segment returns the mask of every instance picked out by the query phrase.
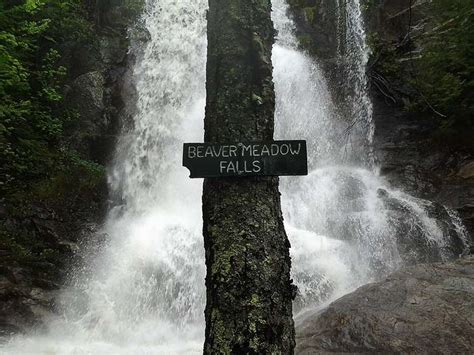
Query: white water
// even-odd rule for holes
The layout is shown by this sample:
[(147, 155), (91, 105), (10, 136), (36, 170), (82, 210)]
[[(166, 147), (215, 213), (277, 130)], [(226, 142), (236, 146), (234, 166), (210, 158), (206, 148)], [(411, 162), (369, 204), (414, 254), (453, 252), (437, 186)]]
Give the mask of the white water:
[[(339, 21), (344, 27), (339, 40), (339, 60), (344, 71), (347, 84), (343, 89), (346, 94), (343, 110), (337, 110), (331, 96), (322, 69), (299, 49), (293, 30), (294, 25), (287, 15), (287, 6), (285, 0), (274, 0), (274, 22), (279, 33), (273, 54), (274, 76), (277, 100), (276, 111), (276, 139), (307, 139), (309, 147), (309, 177), (281, 177), (282, 205), (286, 227), (292, 246), (291, 253), (293, 261), (292, 272), (300, 293), (295, 303), (296, 315), (305, 313), (306, 309), (332, 301), (362, 285), (380, 278), (402, 266), (407, 255), (401, 255), (396, 236), (401, 235), (407, 241), (418, 239), (427, 246), (412, 258), (422, 260), (423, 254), (435, 249), (441, 260), (454, 256), (449, 249), (450, 242), (438, 222), (427, 213), (432, 204), (428, 201), (416, 199), (400, 191), (394, 190), (377, 174), (372, 149), (374, 126), (372, 118), (372, 105), (368, 91), (368, 81), (365, 70), (370, 55), (359, 1), (347, 1), (339, 7)], [(384, 192), (405, 213), (401, 215), (385, 204), (383, 196)], [(453, 228), (457, 230), (462, 240), (464, 232), (459, 226), (459, 221), (452, 215)], [(350, 120), (339, 115), (341, 111), (351, 116)]]
[(368, 90), (369, 83), (366, 73), (366, 68), (370, 55), (370, 49), (368, 45), (360, 0), (336, 0), (337, 5), (338, 43), (338, 68), (342, 71), (346, 85), (340, 89), (343, 93), (343, 98), (340, 104), (345, 115), (345, 120), (348, 125), (345, 131), (345, 144), (355, 150), (351, 156), (352, 160), (369, 168), (374, 168), (375, 163), (372, 148), (375, 126), (372, 119), (373, 107)]
[(131, 39), (136, 62), (133, 68), (133, 79), (137, 94), (136, 112), (132, 128), (124, 132), (118, 144), (115, 162), (109, 173), (109, 182), (114, 198), (124, 202), (110, 211), (104, 230), (109, 240), (96, 257), (91, 257), (89, 267), (93, 274), (84, 277), (79, 270), (70, 289), (64, 291), (60, 301), (64, 308), (62, 316), (48, 320), (48, 334), (16, 339), (6, 350), (12, 353), (73, 354), (137, 354), (202, 353), (204, 330), (205, 270), (202, 231), (201, 205), (202, 181), (189, 180), (189, 171), (181, 167), (182, 142), (202, 141), (205, 98), (206, 29), (205, 23), (207, 0), (147, 0), (141, 26), (148, 31), (149, 39), (144, 45), (139, 34)]
[[(201, 353), (204, 333), (204, 260), (202, 240), (201, 182), (189, 180), (187, 170), (180, 167), (181, 144), (185, 141), (201, 141), (203, 134), (206, 42), (205, 27), (206, 0), (148, 0), (143, 25), (151, 35), (143, 50), (136, 50), (137, 62), (133, 69), (133, 76), (138, 95), (137, 110), (132, 128), (124, 132), (117, 149), (116, 161), (110, 171), (110, 185), (117, 199), (124, 202), (110, 211), (104, 231), (110, 237), (96, 256), (90, 258), (92, 275), (86, 277), (79, 269), (70, 288), (63, 291), (61, 303), (64, 307), (63, 315), (48, 320), (47, 334), (15, 338), (4, 350), (8, 353), (75, 354), (144, 354)], [(358, 58), (357, 68), (350, 70), (357, 93), (352, 106), (370, 130), (354, 130), (354, 139), (342, 140), (348, 122), (338, 116), (322, 72), (316, 63), (301, 52), (292, 33), (293, 23), (286, 15), (286, 6), (283, 0), (274, 0), (274, 21), (280, 32), (274, 51), (275, 78), (277, 98), (277, 139), (308, 139), (311, 171), (308, 177), (284, 178), (281, 182), (286, 227), (292, 243), (293, 275), (300, 292), (294, 308), (297, 312), (334, 299), (399, 267), (402, 263), (394, 236), (399, 224), (386, 209), (377, 191), (382, 188), (409, 210), (423, 237), (442, 248), (445, 236), (436, 221), (427, 215), (423, 202), (398, 191), (393, 191), (370, 169), (363, 168), (359, 161), (371, 162), (370, 144), (372, 133), (371, 108), (367, 93), (364, 69), (368, 55), (366, 45), (350, 53)], [(358, 11), (348, 11), (352, 18), (348, 32), (356, 31), (359, 42), (363, 24)], [(364, 144), (353, 145), (354, 140), (363, 140)], [(132, 39), (139, 48), (138, 39)], [(362, 156), (368, 159), (350, 159)]]

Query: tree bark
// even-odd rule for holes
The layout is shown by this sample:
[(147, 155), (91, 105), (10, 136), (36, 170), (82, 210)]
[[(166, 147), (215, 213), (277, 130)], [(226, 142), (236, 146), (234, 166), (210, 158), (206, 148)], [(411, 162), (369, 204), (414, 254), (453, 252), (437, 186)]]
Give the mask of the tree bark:
[[(206, 179), (204, 183), (203, 204), (204, 234), (207, 270), (206, 334), (204, 353), (262, 354), (266, 353), (292, 354), (294, 347), (294, 325), (292, 317), (292, 301), (297, 290), (290, 279), (290, 269), (289, 242), (284, 229), (277, 177), (252, 177), (248, 178), (230, 178)], [(271, 17), (271, 0), (209, 0), (208, 27), (207, 98), (205, 124), (205, 142), (244, 142), (269, 141), (273, 140), (275, 96), (272, 75), (271, 52), (275, 34)]]

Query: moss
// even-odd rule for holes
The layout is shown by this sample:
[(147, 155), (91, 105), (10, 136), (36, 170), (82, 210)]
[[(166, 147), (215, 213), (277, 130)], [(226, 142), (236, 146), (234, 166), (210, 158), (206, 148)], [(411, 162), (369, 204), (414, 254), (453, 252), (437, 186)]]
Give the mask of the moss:
[(40, 262), (48, 262), (54, 264), (62, 264), (60, 252), (49, 247), (33, 233), (27, 230), (10, 230), (4, 227), (0, 227), (0, 249), (7, 251), (7, 256), (3, 257), (0, 264), (7, 265), (15, 264), (20, 266)]
[(313, 47), (313, 40), (311, 36), (307, 34), (301, 34), (297, 36), (297, 39), (300, 44), (303, 48), (309, 49)]
[(85, 199), (97, 193), (97, 191), (103, 188), (106, 182), (106, 177), (105, 168), (98, 164), (88, 161), (78, 160), (67, 166), (64, 170), (58, 171), (48, 179), (43, 180), (34, 186), (32, 190), (33, 194), (40, 200), (56, 204), (67, 199), (79, 197)]
[(215, 276), (219, 275), (222, 280), (226, 280), (228, 276), (232, 275), (233, 271), (232, 264), (235, 259), (240, 257), (240, 255), (244, 254), (246, 247), (241, 245), (232, 244), (229, 249), (226, 250), (216, 259), (215, 266), (212, 271)]
[(260, 297), (256, 294), (252, 294), (250, 304), (255, 307), (261, 304), (261, 302)]
[[(38, 262), (46, 262), (61, 266), (65, 262), (62, 248), (53, 231), (44, 231), (45, 235), (39, 232), (34, 220), (44, 220), (56, 226), (66, 222), (71, 217), (76, 220), (80, 220), (84, 209), (92, 209), (96, 200), (101, 200), (105, 190), (106, 182), (105, 169), (100, 165), (78, 159), (69, 159), (66, 165), (52, 173), (50, 177), (39, 181), (28, 189), (16, 191), (7, 196), (5, 210), (8, 220), (2, 222), (0, 229), (0, 249), (7, 251), (7, 256), (1, 259), (1, 263), (5, 265), (17, 264), (22, 265)], [(68, 226), (72, 228), (73, 222)], [(74, 212), (74, 216), (68, 215)], [(73, 233), (69, 229), (68, 234)]]
[(376, 3), (379, 0), (363, 0), (361, 3), (362, 11), (367, 12), (365, 13), (369, 13), (371, 12), (375, 9)]
[(306, 21), (310, 24), (314, 24), (316, 19), (317, 11), (316, 5), (312, 7), (306, 7), (303, 9), (305, 16)]
[(232, 354), (232, 350), (229, 344), (228, 338), (232, 336), (232, 334), (229, 334), (229, 329), (230, 329), (222, 317), (221, 317), (218, 309), (213, 309), (212, 312), (211, 318), (214, 325), (214, 332), (216, 347), (219, 351), (220, 354)]
[(145, 4), (145, 0), (125, 0), (122, 2), (124, 2), (123, 6), (127, 11), (129, 15), (130, 18), (134, 19), (138, 17), (143, 11)]

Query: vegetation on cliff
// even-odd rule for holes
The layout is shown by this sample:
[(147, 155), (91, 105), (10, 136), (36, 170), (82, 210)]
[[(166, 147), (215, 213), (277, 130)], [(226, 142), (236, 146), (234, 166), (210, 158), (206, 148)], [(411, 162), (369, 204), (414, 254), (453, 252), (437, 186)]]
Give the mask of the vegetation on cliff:
[[(371, 36), (374, 60), (372, 68), (374, 83), (392, 100), (402, 102), (406, 110), (425, 117), (431, 115), (438, 125), (436, 136), (454, 144), (472, 148), (472, 134), (474, 127), (472, 112), (474, 108), (474, 0), (435, 0), (415, 7), (414, 1), (406, 11), (395, 15), (406, 17), (407, 23), (406, 34), (394, 41), (389, 41), (374, 32)], [(372, 1), (367, 11), (373, 11), (377, 2)]]
[(0, 295), (3, 305), (0, 310), (0, 318), (5, 320), (0, 326), (0, 339), (3, 334), (21, 331), (40, 322), (40, 312), (51, 312), (53, 292), (64, 281), (69, 264), (80, 260), (80, 244), (96, 234), (107, 199), (104, 163), (108, 160), (117, 128), (118, 115), (123, 104), (120, 95), (123, 75), (126, 71), (128, 43), (127, 33), (128, 27), (142, 11), (143, 0), (0, 0), (0, 276), (4, 282)]
[(92, 40), (92, 26), (87, 18), (87, 14), (79, 0), (56, 0), (50, 1), (36, 0), (1, 2), (0, 23), (0, 71), (1, 75), (0, 88), (0, 141), (2, 182), (0, 188), (7, 195), (25, 191), (33, 186), (45, 193), (50, 190), (51, 186), (45, 186), (48, 180), (64, 179), (64, 174), (77, 175), (73, 172), (80, 172), (80, 176), (91, 175), (83, 182), (89, 184), (90, 178), (94, 179), (103, 172), (100, 166), (84, 159), (75, 152), (67, 148), (64, 134), (68, 126), (78, 119), (77, 113), (68, 109), (64, 103), (64, 87), (68, 77), (68, 64), (64, 59), (63, 53), (71, 52), (72, 47), (79, 47)]
[(0, 249), (4, 249), (7, 257), (18, 261), (39, 260), (54, 261), (50, 258), (58, 251), (51, 251), (43, 240), (30, 231), (28, 227), (20, 228), (14, 220), (26, 222), (28, 218), (34, 215), (38, 206), (44, 206), (48, 209), (66, 209), (81, 195), (89, 196), (96, 193), (104, 178), (104, 167), (68, 147), (68, 130), (73, 130), (81, 118), (77, 112), (69, 107), (65, 101), (65, 92), (71, 77), (70, 73), (71, 63), (70, 56), (73, 51), (94, 42), (93, 35), (93, 25), (81, 0), (1, 0), (0, 5), (0, 183), (2, 217), (6, 219), (0, 229)]
[[(471, 113), (474, 107), (473, 82), (474, 72), (474, 20), (474, 0), (466, 0), (400, 1), (396, 0), (360, 0), (365, 15), (369, 43), (372, 48), (372, 59), (369, 72), (374, 89), (380, 91), (389, 101), (421, 119), (431, 117), (434, 125), (438, 128), (433, 131), (434, 137), (457, 147), (473, 149), (472, 136), (474, 125)], [(297, 23), (297, 33), (301, 45), (310, 54), (319, 58), (320, 62), (332, 72), (337, 64), (338, 48), (336, 37), (341, 35), (339, 27), (344, 25), (344, 11), (334, 2), (319, 0), (287, 0)]]
[(73, 50), (93, 41), (93, 26), (80, 0), (1, 0), (0, 5), (0, 185), (2, 217), (6, 219), (0, 229), (0, 249), (5, 250), (7, 258), (21, 261), (36, 260), (51, 260), (57, 251), (53, 251), (39, 238), (29, 232), (27, 227), (21, 229), (13, 220), (25, 221), (35, 213), (31, 210), (40, 204), (59, 209), (66, 207), (65, 202), (86, 192), (90, 194), (101, 184), (104, 175), (102, 166), (90, 160), (68, 147), (67, 133), (81, 117), (66, 105), (64, 97), (67, 82), (71, 79), (69, 55)]

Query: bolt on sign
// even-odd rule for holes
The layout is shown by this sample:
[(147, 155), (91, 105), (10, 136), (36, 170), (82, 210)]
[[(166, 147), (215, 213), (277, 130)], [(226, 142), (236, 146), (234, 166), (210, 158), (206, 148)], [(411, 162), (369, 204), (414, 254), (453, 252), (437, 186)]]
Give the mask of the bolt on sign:
[(293, 140), (291, 141), (281, 141), (246, 143), (232, 143), (228, 144), (208, 143), (185, 143), (183, 151), (183, 166), (189, 169), (191, 178), (237, 177), (250, 176), (285, 176), (308, 175), (307, 158), (307, 150), (306, 141), (302, 140)]

